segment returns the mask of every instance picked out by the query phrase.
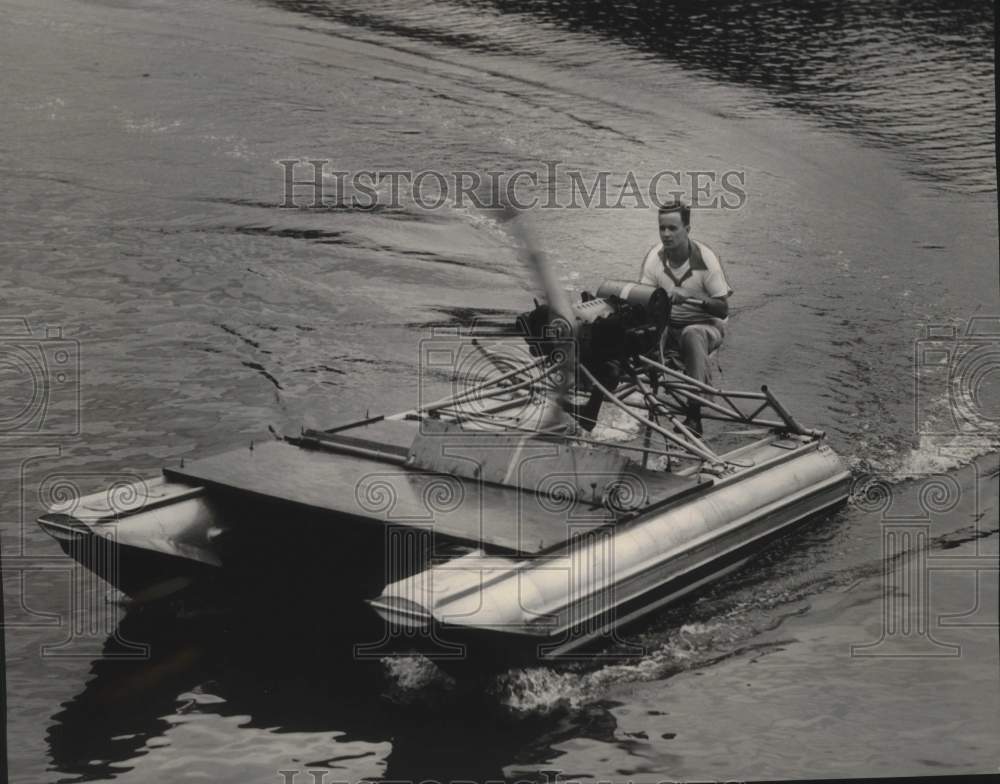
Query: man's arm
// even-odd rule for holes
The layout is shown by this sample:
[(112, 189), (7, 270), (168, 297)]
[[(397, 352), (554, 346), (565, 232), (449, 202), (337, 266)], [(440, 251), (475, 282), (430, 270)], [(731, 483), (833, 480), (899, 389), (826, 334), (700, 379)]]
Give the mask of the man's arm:
[(729, 310), (728, 301), (728, 295), (721, 297), (702, 297), (698, 298), (686, 296), (676, 289), (670, 292), (670, 300), (672, 304), (677, 304), (686, 303), (700, 306), (705, 312), (714, 317), (722, 319), (727, 318)]
[(709, 272), (704, 284), (706, 296), (701, 298), (701, 307), (705, 312), (714, 317), (721, 319), (727, 318), (729, 313), (728, 298), (734, 292), (729, 285), (718, 256), (708, 246), (700, 246)]
[(729, 310), (728, 301), (728, 297), (718, 297), (716, 298), (706, 298), (701, 301), (702, 308), (710, 315), (720, 319), (724, 319), (728, 317)]

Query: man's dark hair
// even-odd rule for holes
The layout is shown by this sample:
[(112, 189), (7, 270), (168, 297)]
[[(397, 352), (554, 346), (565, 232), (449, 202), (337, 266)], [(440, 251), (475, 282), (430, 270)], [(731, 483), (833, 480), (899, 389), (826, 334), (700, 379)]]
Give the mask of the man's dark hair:
[(690, 219), (691, 207), (679, 199), (674, 199), (659, 206), (658, 212), (658, 216), (668, 213), (675, 212), (679, 212), (685, 228), (690, 228)]

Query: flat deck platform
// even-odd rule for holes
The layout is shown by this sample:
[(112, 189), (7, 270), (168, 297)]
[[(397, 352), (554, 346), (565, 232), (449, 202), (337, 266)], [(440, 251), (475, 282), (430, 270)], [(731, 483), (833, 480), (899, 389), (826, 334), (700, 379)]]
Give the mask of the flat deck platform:
[[(476, 546), (485, 545), (520, 554), (533, 554), (551, 548), (591, 528), (615, 522), (615, 515), (604, 507), (441, 474), (411, 470), (395, 463), (322, 449), (305, 448), (285, 442), (275, 441), (190, 462), (184, 468), (166, 467), (163, 472), (167, 479), (192, 483), (258, 498), (273, 499), (332, 514), (331, 525), (339, 517), (385, 525), (432, 526), (435, 532)], [(704, 485), (695, 480), (671, 475), (640, 472), (649, 496), (649, 505), (657, 505), (688, 495)]]

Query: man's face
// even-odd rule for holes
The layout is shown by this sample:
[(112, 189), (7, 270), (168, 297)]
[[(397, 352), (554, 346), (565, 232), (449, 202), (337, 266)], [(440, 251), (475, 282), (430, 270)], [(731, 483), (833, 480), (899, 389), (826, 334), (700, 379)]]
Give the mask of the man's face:
[(659, 235), (665, 249), (669, 250), (685, 246), (688, 238), (688, 233), (683, 224), (680, 212), (669, 212), (659, 215), (658, 219), (659, 229)]

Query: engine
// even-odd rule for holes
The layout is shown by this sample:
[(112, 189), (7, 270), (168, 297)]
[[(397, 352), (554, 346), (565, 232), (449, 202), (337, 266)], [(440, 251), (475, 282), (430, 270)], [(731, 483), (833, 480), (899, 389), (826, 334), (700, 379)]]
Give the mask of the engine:
[[(578, 342), (579, 360), (589, 368), (595, 369), (604, 363), (646, 353), (656, 347), (660, 336), (669, 319), (669, 297), (662, 288), (627, 281), (607, 280), (598, 288), (596, 296), (584, 291), (580, 302), (572, 304), (573, 319), (572, 330)], [(531, 311), (518, 316), (516, 323), (518, 330), (524, 335), (534, 355), (549, 354), (559, 346), (566, 334), (553, 319), (549, 306), (541, 303)]]

